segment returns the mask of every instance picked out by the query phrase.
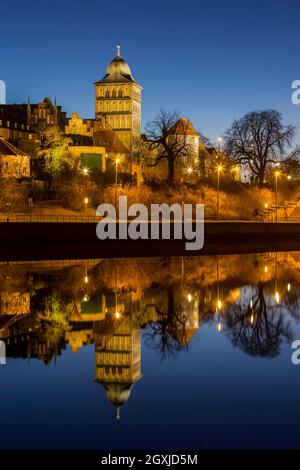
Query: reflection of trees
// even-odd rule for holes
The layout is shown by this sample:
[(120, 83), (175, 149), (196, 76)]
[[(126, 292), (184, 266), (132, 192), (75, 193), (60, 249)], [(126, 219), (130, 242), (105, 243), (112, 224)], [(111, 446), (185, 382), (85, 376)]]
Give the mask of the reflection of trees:
[(182, 311), (181, 306), (176, 298), (175, 293), (178, 286), (170, 285), (165, 289), (157, 289), (160, 297), (163, 297), (163, 293), (165, 293), (165, 301), (159, 303), (148, 303), (145, 307), (145, 311), (152, 309), (155, 313), (156, 318), (148, 322), (145, 329), (145, 337), (147, 344), (159, 354), (162, 359), (172, 356), (174, 357), (183, 347), (187, 347), (188, 339), (186, 325), (187, 317)]
[(292, 341), (292, 334), (290, 326), (290, 322), (285, 311), (271, 300), (270, 296), (265, 294), (264, 286), (259, 282), (255, 293), (252, 297), (252, 307), (243, 303), (233, 303), (224, 313), (224, 318), (226, 333), (234, 345), (238, 347), (248, 354), (255, 356), (274, 357), (278, 355), (280, 351), (280, 346), (283, 338), (289, 342)]

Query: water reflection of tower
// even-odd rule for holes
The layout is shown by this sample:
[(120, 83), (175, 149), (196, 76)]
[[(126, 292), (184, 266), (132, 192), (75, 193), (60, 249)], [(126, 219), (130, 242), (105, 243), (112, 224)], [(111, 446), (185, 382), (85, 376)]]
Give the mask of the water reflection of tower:
[(107, 397), (116, 408), (116, 413), (117, 419), (119, 419), (121, 406), (129, 399), (133, 385), (142, 377), (141, 372), (141, 353), (140, 330), (135, 323), (132, 314), (130, 313), (125, 318), (114, 321), (117, 326), (112, 334), (103, 334), (95, 335), (95, 381), (100, 383), (105, 387)]

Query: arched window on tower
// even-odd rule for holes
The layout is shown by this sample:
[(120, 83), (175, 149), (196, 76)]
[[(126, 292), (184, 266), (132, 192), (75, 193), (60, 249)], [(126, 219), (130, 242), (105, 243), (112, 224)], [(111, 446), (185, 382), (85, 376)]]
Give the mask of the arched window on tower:
[(109, 89), (106, 89), (105, 97), (106, 95), (106, 97), (110, 97), (110, 93)]
[(123, 97), (123, 90), (121, 89), (119, 89), (118, 95), (119, 97)]
[(123, 111), (123, 105), (122, 101), (119, 101), (118, 104), (118, 109), (119, 111)]
[(116, 97), (116, 91), (114, 88), (112, 91), (112, 97)]

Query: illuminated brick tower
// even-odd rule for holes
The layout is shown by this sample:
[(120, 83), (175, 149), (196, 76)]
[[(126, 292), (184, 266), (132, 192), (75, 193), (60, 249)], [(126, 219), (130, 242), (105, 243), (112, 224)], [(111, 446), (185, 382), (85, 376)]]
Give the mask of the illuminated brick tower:
[(117, 134), (132, 155), (135, 141), (140, 137), (141, 123), (141, 94), (142, 88), (134, 79), (131, 73), (131, 69), (121, 56), (120, 51), (120, 46), (118, 43), (116, 56), (108, 66), (104, 77), (95, 83), (95, 115), (96, 119), (104, 118)]

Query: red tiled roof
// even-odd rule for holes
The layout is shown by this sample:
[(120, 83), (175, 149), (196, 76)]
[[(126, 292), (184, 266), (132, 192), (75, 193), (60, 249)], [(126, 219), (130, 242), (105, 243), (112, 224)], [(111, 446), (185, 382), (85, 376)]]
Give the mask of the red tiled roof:
[(94, 132), (93, 137), (94, 145), (99, 146), (105, 146), (107, 153), (118, 153), (129, 154), (130, 152), (128, 148), (126, 147), (113, 129), (107, 122), (105, 118), (94, 121)]
[(10, 143), (3, 138), (0, 137), (0, 156), (16, 156), (29, 157), (28, 155)]

